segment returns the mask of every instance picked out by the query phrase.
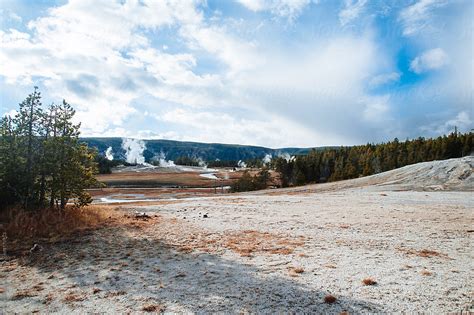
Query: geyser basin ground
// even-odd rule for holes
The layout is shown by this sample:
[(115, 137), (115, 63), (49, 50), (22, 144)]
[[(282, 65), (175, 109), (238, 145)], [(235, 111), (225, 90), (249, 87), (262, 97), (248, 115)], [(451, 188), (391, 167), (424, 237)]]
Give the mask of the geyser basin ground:
[[(124, 205), (121, 209), (131, 214), (135, 211), (148, 212), (152, 217), (149, 221), (100, 230), (66, 243), (48, 245), (38, 257), (26, 260), (16, 259), (0, 262), (0, 272), (5, 292), (0, 294), (0, 302), (5, 313), (42, 311), (49, 312), (140, 312), (151, 306), (170, 312), (241, 312), (262, 313), (285, 312), (338, 313), (425, 312), (439, 313), (458, 312), (472, 308), (472, 234), (474, 201), (472, 197), (472, 159), (462, 162), (431, 163), (363, 179), (280, 190), (225, 195), (214, 198), (183, 199), (159, 202), (147, 206)], [(323, 303), (327, 293), (338, 298), (334, 304)], [(434, 172), (431, 180), (423, 177), (428, 168)], [(376, 280), (376, 285), (363, 285), (365, 278)], [(403, 178), (404, 172), (412, 178)]]

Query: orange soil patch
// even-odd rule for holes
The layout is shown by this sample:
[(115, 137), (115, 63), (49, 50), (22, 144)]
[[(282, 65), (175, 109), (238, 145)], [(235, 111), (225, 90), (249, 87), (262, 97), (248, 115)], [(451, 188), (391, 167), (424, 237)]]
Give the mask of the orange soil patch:
[[(216, 184), (214, 180), (210, 180), (201, 176), (196, 172), (169, 173), (137, 172), (121, 172), (123, 173), (102, 174), (95, 176), (98, 180), (111, 186), (118, 185), (147, 186), (174, 185), (179, 186), (202, 187), (214, 187)], [(230, 185), (234, 180), (219, 180), (218, 182), (219, 186), (224, 185)]]
[(249, 257), (255, 254), (275, 254), (288, 255), (293, 253), (299, 247), (303, 246), (305, 242), (304, 237), (293, 238), (266, 232), (261, 232), (252, 230), (240, 231), (229, 231), (218, 233), (210, 233), (205, 231), (186, 222), (172, 218), (171, 219), (161, 218), (160, 223), (155, 227), (152, 226), (143, 233), (150, 234), (151, 237), (159, 239), (174, 247), (179, 251), (187, 253), (196, 250), (207, 252), (215, 252), (227, 249), (243, 256)]
[(230, 233), (226, 238), (226, 240), (223, 245), (229, 249), (243, 256), (249, 256), (255, 253), (263, 253), (287, 255), (292, 254), (297, 246), (301, 246), (305, 243), (300, 239), (291, 239), (270, 233), (251, 230), (241, 231)]

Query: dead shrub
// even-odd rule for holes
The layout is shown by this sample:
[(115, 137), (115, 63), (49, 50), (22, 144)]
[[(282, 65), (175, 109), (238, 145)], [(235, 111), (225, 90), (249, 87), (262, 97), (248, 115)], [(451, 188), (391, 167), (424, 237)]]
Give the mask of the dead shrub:
[(65, 296), (64, 301), (65, 302), (79, 302), (85, 300), (85, 297), (76, 293), (69, 293)]
[(362, 283), (367, 286), (372, 286), (377, 284), (377, 281), (375, 279), (371, 278), (366, 278), (362, 280)]
[(338, 267), (336, 265), (332, 264), (326, 264), (324, 265), (323, 266), (330, 269), (335, 269)]
[(398, 248), (398, 250), (403, 252), (407, 254), (408, 255), (413, 255), (426, 258), (439, 257), (450, 259), (448, 255), (439, 252), (434, 250), (426, 249), (418, 250), (402, 248)]
[(338, 299), (334, 296), (330, 294), (329, 294), (324, 297), (324, 302), (328, 304), (332, 304), (336, 302), (337, 300)]
[(164, 308), (162, 305), (156, 304), (149, 304), (151, 305), (147, 305), (142, 308), (142, 311), (147, 312), (154, 312), (159, 313), (163, 312)]
[(68, 207), (64, 210), (50, 209), (46, 209), (35, 211), (25, 211), (18, 207), (9, 209), (3, 212), (0, 218), (0, 235), (6, 232), (8, 237), (7, 250), (11, 253), (23, 249), (29, 249), (33, 243), (42, 242), (55, 242), (70, 237), (75, 234), (99, 227), (111, 222), (117, 217), (117, 211), (109, 207), (101, 207), (91, 205), (83, 208)]
[(442, 254), (438, 252), (433, 250), (424, 249), (417, 252), (417, 255), (421, 257), (434, 257), (441, 256)]
[(304, 269), (301, 267), (290, 267), (289, 269), (288, 267), (289, 273), (289, 275), (293, 277), (296, 277), (301, 274), (304, 273)]
[(231, 232), (224, 243), (224, 246), (244, 257), (249, 257), (256, 253), (263, 253), (287, 255), (292, 254), (297, 246), (303, 245), (305, 241), (299, 240), (294, 240), (266, 232), (262, 232), (251, 230), (245, 230), (232, 233)]
[(19, 290), (13, 295), (12, 300), (21, 300), (28, 297), (33, 297), (37, 295), (29, 290)]

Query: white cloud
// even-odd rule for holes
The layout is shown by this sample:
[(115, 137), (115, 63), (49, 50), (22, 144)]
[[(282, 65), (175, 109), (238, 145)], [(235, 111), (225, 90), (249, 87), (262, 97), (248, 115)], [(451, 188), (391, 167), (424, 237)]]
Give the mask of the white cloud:
[(449, 58), (442, 48), (435, 48), (424, 52), (424, 53), (412, 60), (410, 64), (410, 70), (418, 74), (431, 70), (439, 69), (449, 63)]
[[(205, 142), (214, 142), (217, 137), (224, 138), (226, 143), (243, 144), (264, 144), (270, 147), (280, 147), (293, 145), (306, 146), (313, 142), (309, 142), (308, 139), (322, 144), (329, 145), (333, 140), (318, 134), (308, 128), (279, 116), (273, 116), (269, 112), (265, 119), (251, 118), (253, 119), (240, 118), (224, 113), (219, 113), (207, 111), (191, 111), (183, 109), (175, 109), (156, 117), (158, 121), (168, 122), (185, 128), (180, 138), (183, 140)], [(199, 130), (198, 134), (193, 131)]]
[(452, 118), (441, 124), (433, 123), (427, 124), (420, 127), (421, 130), (427, 132), (434, 135), (447, 134), (453, 132), (456, 127), (459, 132), (466, 132), (471, 131), (473, 126), (474, 122), (472, 115), (472, 110), (470, 114), (468, 111), (461, 111), (456, 114), (456, 116), (450, 116)]
[(246, 8), (255, 12), (262, 11), (269, 11), (273, 14), (280, 17), (287, 18), (291, 21), (298, 17), (306, 6), (311, 3), (311, 0), (236, 0), (239, 2), (246, 7)]
[(446, 0), (420, 0), (414, 4), (409, 6), (401, 11), (400, 15), (400, 19), (403, 24), (403, 35), (408, 36), (414, 35), (422, 31), (426, 32), (434, 27), (433, 23), (431, 23), (431, 19), (434, 12), (437, 8), (440, 8), (450, 3)]
[(365, 120), (372, 123), (385, 122), (389, 118), (388, 114), (390, 109), (389, 102), (390, 95), (382, 95), (384, 96), (370, 97), (366, 97), (362, 102), (365, 106), (363, 113), (363, 116)]
[(445, 124), (446, 129), (451, 129), (455, 127), (457, 127), (461, 129), (462, 130), (468, 130), (473, 124), (474, 123), (469, 114), (467, 111), (463, 111), (458, 113), (456, 117), (453, 119), (448, 120)]
[(19, 23), (22, 22), (22, 18), (17, 14), (11, 10), (7, 9), (0, 9), (0, 18), (4, 20), (11, 21), (15, 23)]
[(357, 19), (362, 12), (367, 2), (367, 0), (345, 0), (345, 4), (343, 9), (339, 12), (339, 19), (342, 26), (344, 26), (349, 23), (355, 19)]
[[(84, 0), (72, 0), (68, 3), (44, 11), (45, 15), (31, 21), (28, 29), (0, 29), (0, 73), (7, 87), (40, 84), (53, 100), (64, 98), (77, 108), (77, 118), (83, 122), (83, 133), (90, 136), (112, 136), (241, 143), (275, 146), (297, 145), (306, 146), (362, 143), (406, 135), (407, 126), (406, 117), (396, 111), (398, 106), (415, 103), (430, 110), (430, 103), (404, 86), (407, 95), (377, 95), (375, 87), (399, 81), (401, 77), (389, 47), (378, 45), (377, 25), (365, 23), (358, 33), (350, 32), (339, 24), (358, 23), (371, 8), (366, 1), (347, 1), (338, 19), (333, 16), (335, 31), (312, 38), (288, 40), (288, 36), (298, 32), (299, 22), (289, 26), (278, 19), (267, 20), (265, 15), (253, 24), (221, 13), (206, 11), (206, 1), (190, 1), (160, 2), (151, 0), (119, 2)], [(457, 108), (449, 113), (465, 112), (472, 100), (472, 49), (465, 49), (467, 41), (455, 41), (451, 35), (466, 27), (452, 26), (446, 39), (437, 39), (436, 49), (428, 50), (413, 60), (411, 70), (420, 73), (446, 66), (446, 71), (427, 83), (437, 103)], [(309, 7), (310, 1), (242, 1), (243, 5), (256, 12), (266, 11), (277, 17), (293, 20)], [(422, 7), (404, 14), (404, 21), (419, 21), (415, 14), (425, 12), (430, 16), (439, 1), (420, 1)], [(459, 94), (471, 99), (469, 103), (455, 99)], [(428, 42), (420, 41), (416, 47), (422, 52)], [(446, 115), (436, 119), (439, 127), (446, 122)], [(248, 29), (263, 23), (263, 28)], [(451, 79), (446, 82), (447, 73), (452, 73)], [(472, 16), (467, 12), (468, 27)], [(419, 116), (413, 115), (413, 120), (419, 122)], [(398, 124), (392, 117), (401, 117)]]
[(377, 75), (373, 77), (370, 81), (369, 85), (373, 87), (380, 86), (389, 83), (396, 82), (400, 81), (401, 73), (397, 72), (389, 72), (391, 73), (386, 73)]
[(187, 93), (183, 93), (183, 87), (190, 86), (195, 88), (218, 85), (219, 78), (212, 75), (197, 76), (190, 70), (197, 64), (194, 55), (184, 53), (172, 54), (162, 53), (152, 48), (149, 39), (141, 30), (155, 31), (160, 28), (175, 23), (201, 23), (202, 15), (196, 10), (194, 1), (181, 1), (170, 4), (165, 2), (151, 1), (117, 3), (108, 1), (84, 1), (72, 0), (66, 4), (49, 10), (48, 15), (29, 22), (30, 34), (11, 29), (7, 31), (0, 31), (0, 62), (1, 74), (8, 84), (32, 85), (41, 80), (53, 98), (64, 98), (77, 107), (77, 118), (83, 122), (83, 132), (97, 134), (115, 126), (120, 126), (127, 117), (137, 111), (130, 103), (141, 95), (148, 94), (180, 101), (184, 99), (202, 101), (202, 97), (193, 98)]

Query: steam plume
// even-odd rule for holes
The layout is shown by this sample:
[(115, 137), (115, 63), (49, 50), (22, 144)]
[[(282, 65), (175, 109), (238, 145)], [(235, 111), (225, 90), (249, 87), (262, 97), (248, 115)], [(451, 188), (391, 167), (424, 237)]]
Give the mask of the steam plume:
[(112, 147), (109, 146), (105, 152), (105, 154), (106, 158), (110, 161), (114, 160), (114, 157), (112, 151)]
[(264, 158), (262, 160), (264, 164), (268, 164), (270, 163), (272, 159), (272, 155), (270, 154), (266, 154)]
[(126, 138), (122, 139), (122, 148), (126, 151), (125, 155), (126, 159), (127, 162), (133, 164), (140, 164), (145, 165), (145, 159), (143, 155), (143, 153), (146, 148), (145, 142), (142, 140)]
[(246, 168), (247, 166), (247, 165), (244, 161), (240, 160), (239, 160), (237, 164), (239, 168)]
[(295, 156), (289, 156), (291, 155), (286, 152), (282, 152), (284, 153), (280, 153), (279, 152), (278, 157), (280, 157), (284, 159), (288, 162), (293, 161), (295, 158)]
[(159, 161), (159, 166), (162, 167), (172, 167), (176, 166), (174, 162), (175, 161), (170, 160), (166, 160), (166, 155), (165, 155), (162, 150), (159, 155), (155, 156), (155, 158), (154, 159)]

